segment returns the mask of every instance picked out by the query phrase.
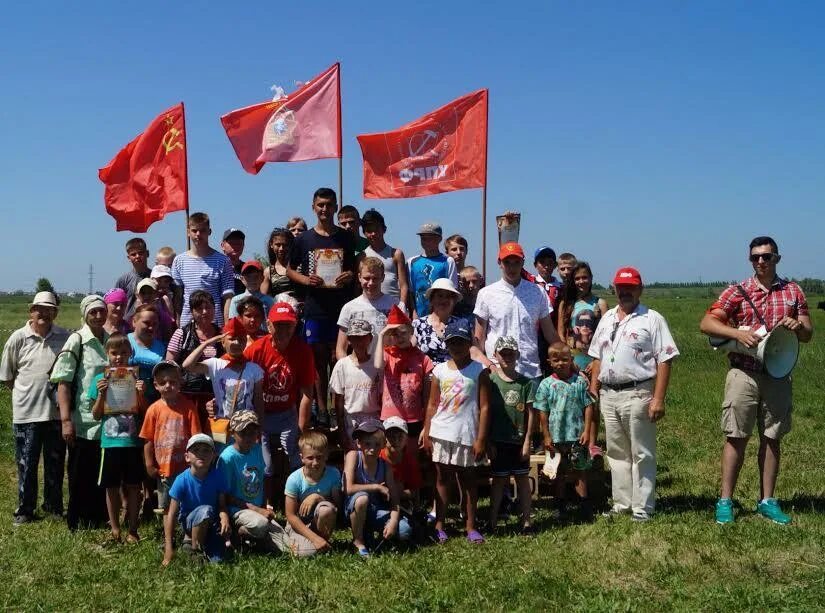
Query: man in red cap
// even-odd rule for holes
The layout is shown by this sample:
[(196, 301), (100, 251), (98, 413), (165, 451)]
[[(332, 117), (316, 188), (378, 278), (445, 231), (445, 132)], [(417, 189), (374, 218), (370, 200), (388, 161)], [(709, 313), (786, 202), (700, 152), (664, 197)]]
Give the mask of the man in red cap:
[(605, 424), (608, 457), (611, 470), (613, 506), (610, 514), (632, 512), (633, 521), (647, 521), (655, 510), (656, 448), (656, 422), (664, 416), (664, 401), (670, 376), (671, 360), (679, 354), (666, 322), (659, 313), (639, 303), (644, 286), (639, 271), (631, 267), (622, 267), (616, 273), (613, 283), (619, 303), (603, 315), (594, 334), (588, 353), (594, 358), (591, 374), (591, 393), (600, 400), (600, 408)]
[(475, 332), (475, 344), (487, 357), (487, 365), (495, 352), (495, 344), (500, 336), (511, 336), (517, 339), (519, 346), (518, 373), (531, 378), (541, 377), (541, 362), (543, 358), (538, 351), (538, 338), (541, 333), (549, 345), (559, 339), (551, 318), (552, 309), (546, 292), (535, 284), (523, 279), (521, 274), (524, 262), (524, 251), (517, 242), (508, 242), (499, 247), (498, 261), (503, 278), (479, 291), (474, 312), (476, 317)]
[(263, 383), (263, 397), (264, 411), (262, 427), (262, 442), (266, 467), (265, 484), (268, 501), (272, 501), (272, 453), (277, 446), (278, 439), (288, 457), (291, 471), (297, 469), (301, 463), (297, 441), (299, 434), (308, 427), (316, 374), (313, 353), (309, 346), (295, 335), (297, 316), (292, 306), (285, 302), (274, 303), (268, 314), (268, 329), (270, 334), (255, 341), (244, 351), (245, 357), (263, 368), (265, 375)]

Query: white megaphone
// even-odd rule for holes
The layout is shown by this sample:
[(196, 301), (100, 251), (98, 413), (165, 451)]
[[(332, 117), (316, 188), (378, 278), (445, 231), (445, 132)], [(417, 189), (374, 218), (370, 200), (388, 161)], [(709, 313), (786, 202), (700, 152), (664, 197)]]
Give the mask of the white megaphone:
[[(754, 347), (748, 347), (734, 340), (717, 337), (710, 337), (709, 342), (714, 349), (725, 353), (732, 352), (747, 355), (755, 358), (762, 363), (768, 375), (774, 378), (779, 379), (786, 377), (793, 369), (797, 363), (799, 352), (799, 342), (796, 333), (783, 326), (777, 326), (768, 334), (763, 325), (753, 331), (763, 339)], [(739, 329), (748, 329), (746, 326)]]

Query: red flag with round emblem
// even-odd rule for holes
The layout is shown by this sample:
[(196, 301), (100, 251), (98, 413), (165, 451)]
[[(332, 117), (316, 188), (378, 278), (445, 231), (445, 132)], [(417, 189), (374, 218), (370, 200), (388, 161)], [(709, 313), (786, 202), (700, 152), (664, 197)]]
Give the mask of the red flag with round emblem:
[(336, 63), (321, 74), (304, 84), (294, 92), (276, 100), (247, 107), (226, 114), (221, 117), (221, 122), (243, 168), (251, 174), (257, 174), (266, 162), (289, 162), (341, 157), (340, 82), (340, 64)]
[(121, 231), (146, 232), (151, 224), (163, 218), (167, 213), (187, 209), (188, 203), (186, 148), (184, 106), (180, 103), (157, 116), (144, 131), (117, 153), (106, 167), (99, 169), (99, 178), (105, 185), (104, 201), (107, 212), (116, 220), (116, 230)]
[(463, 96), (428, 114), (391, 132), (362, 135), (356, 137), (362, 149), (364, 180), (363, 192), (365, 198), (405, 198), (423, 196), (463, 189), (485, 187), (486, 179), (488, 90), (484, 89)]

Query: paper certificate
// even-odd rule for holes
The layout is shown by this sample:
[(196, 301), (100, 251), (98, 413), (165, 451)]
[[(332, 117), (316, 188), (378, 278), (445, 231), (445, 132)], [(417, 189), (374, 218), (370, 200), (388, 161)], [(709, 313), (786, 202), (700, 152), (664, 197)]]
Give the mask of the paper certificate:
[(314, 249), (315, 269), (315, 274), (322, 279), (324, 283), (324, 287), (336, 287), (335, 280), (342, 274), (343, 260), (343, 249)]
[(499, 237), (499, 245), (511, 242), (518, 242), (520, 225), (520, 213), (507, 211), (504, 215), (500, 215), (496, 217)]
[(105, 375), (109, 381), (104, 404), (104, 414), (113, 414), (136, 413), (138, 408), (137, 391), (136, 387), (137, 377), (137, 367), (117, 367), (106, 369)]

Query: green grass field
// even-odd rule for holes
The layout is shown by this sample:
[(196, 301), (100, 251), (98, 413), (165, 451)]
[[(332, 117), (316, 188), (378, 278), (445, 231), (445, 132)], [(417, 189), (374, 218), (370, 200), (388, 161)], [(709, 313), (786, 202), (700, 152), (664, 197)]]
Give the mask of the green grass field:
[[(736, 524), (722, 528), (714, 524), (712, 510), (719, 488), (719, 409), (726, 366), (724, 358), (712, 352), (697, 327), (708, 299), (649, 295), (646, 302), (667, 317), (682, 354), (675, 366), (667, 403), (667, 414), (659, 429), (658, 470), (658, 514), (645, 525), (599, 517), (593, 524), (557, 526), (540, 503), (534, 514), (543, 531), (535, 538), (507, 536), (491, 538), (484, 546), (472, 546), (457, 537), (444, 546), (378, 556), (364, 562), (349, 552), (347, 532), (339, 531), (336, 553), (304, 561), (250, 554), (239, 556), (230, 564), (202, 567), (178, 556), (168, 569), (161, 569), (156, 530), (143, 526), (140, 545), (102, 548), (106, 530), (69, 534), (63, 523), (46, 521), (13, 529), (10, 520), (17, 500), (9, 391), (0, 390), (0, 543), (0, 609), (19, 610), (261, 608), (276, 610), (336, 609), (385, 610), (539, 610), (562, 607), (579, 610), (817, 610), (825, 603), (825, 430), (822, 425), (825, 360), (825, 311), (814, 311), (815, 341), (803, 347), (795, 378), (794, 429), (785, 441), (777, 495), (795, 520), (789, 527), (774, 526), (752, 512), (758, 491), (755, 445), (751, 445), (736, 497), (742, 506)], [(25, 318), (25, 306), (0, 305), (0, 329), (17, 328)], [(67, 305), (60, 319), (64, 326), (77, 324), (77, 306)], [(812, 305), (823, 298), (809, 297)], [(0, 332), (2, 344), (9, 334)]]

